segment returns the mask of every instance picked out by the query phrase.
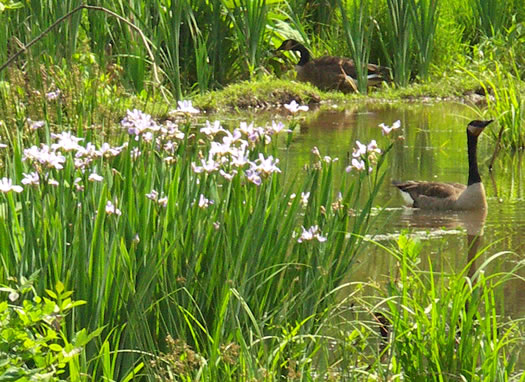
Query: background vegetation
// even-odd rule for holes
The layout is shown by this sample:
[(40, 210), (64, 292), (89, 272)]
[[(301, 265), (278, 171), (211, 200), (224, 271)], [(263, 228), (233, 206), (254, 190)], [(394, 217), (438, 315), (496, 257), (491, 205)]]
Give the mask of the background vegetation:
[[(130, 93), (145, 101), (163, 99), (170, 102), (219, 89), (242, 80), (265, 81), (274, 76), (293, 76), (294, 57), (275, 54), (274, 49), (286, 38), (295, 38), (305, 43), (315, 56), (330, 54), (354, 58), (361, 66), (368, 61), (390, 66), (396, 88), (418, 83), (431, 85), (428, 93), (462, 94), (476, 92), (483, 96), (494, 95), (495, 103), (488, 102), (493, 116), (499, 119), (504, 130), (502, 141), (507, 147), (523, 148), (523, 101), (519, 95), (523, 88), (525, 7), (522, 1), (471, 0), (467, 1), (449, 0), (230, 0), (130, 1), (101, 1), (94, 3), (93, 8), (76, 12), (58, 25), (0, 72), (0, 101), (3, 105), (0, 117), (14, 119), (17, 112), (10, 105), (33, 108), (39, 95), (59, 88), (65, 96), (70, 114), (89, 124), (113, 114), (116, 108), (124, 109)], [(81, 1), (56, 2), (42, 1), (21, 2), (2, 0), (0, 14), (0, 63), (23, 48), (61, 17), (82, 5)], [(361, 75), (360, 90), (366, 94), (366, 80)], [(111, 92), (112, 102), (106, 102)]]

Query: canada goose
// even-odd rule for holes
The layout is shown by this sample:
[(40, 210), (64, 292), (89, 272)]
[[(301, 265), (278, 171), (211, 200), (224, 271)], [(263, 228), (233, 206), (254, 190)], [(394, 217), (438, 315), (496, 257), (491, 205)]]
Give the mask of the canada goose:
[[(302, 44), (297, 41), (292, 39), (288, 39), (283, 42), (277, 51), (284, 50), (297, 51), (300, 55), (300, 61), (296, 64), (297, 80), (304, 82), (309, 82), (323, 90), (328, 90), (335, 89), (346, 93), (358, 91), (356, 83), (357, 73), (354, 61), (350, 59), (331, 56), (325, 56), (315, 59), (311, 59), (310, 53)], [(368, 73), (369, 85), (377, 84), (387, 78), (388, 69), (372, 64), (368, 64)]]
[(424, 209), (447, 210), (481, 210), (487, 208), (485, 192), (478, 169), (477, 158), (477, 147), (478, 137), (486, 126), (494, 120), (480, 121), (482, 120), (474, 120), (469, 123), (467, 127), (467, 137), (468, 153), (469, 173), (467, 185), (455, 183), (422, 182), (414, 181), (401, 182), (393, 181), (393, 185), (403, 192), (402, 193), (405, 199), (411, 201), (413, 207)]

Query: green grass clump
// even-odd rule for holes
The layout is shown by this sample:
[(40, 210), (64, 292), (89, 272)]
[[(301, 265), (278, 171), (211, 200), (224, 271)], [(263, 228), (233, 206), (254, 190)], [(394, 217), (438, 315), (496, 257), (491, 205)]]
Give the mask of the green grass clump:
[(264, 79), (249, 81), (244, 81), (228, 86), (221, 90), (213, 91), (208, 94), (194, 97), (194, 101), (195, 105), (204, 110), (214, 112), (220, 111), (274, 108), (289, 103), (294, 100), (302, 104), (318, 103), (323, 97), (323, 92), (311, 85), (283, 79), (277, 79), (269, 77)]
[[(217, 121), (198, 126), (181, 110), (161, 124), (138, 110), (128, 111), (109, 143), (98, 139), (90, 133), (80, 138), (67, 131), (55, 134), (47, 122), (38, 123), (24, 133), (9, 134), (9, 149), (5, 150), (1, 197), (3, 218), (0, 222), (0, 253), (4, 266), (0, 273), (1, 281), (41, 271), (34, 288), (39, 292), (60, 281), (80, 299), (86, 301), (69, 322), (70, 329), (103, 330), (99, 341), (87, 347), (78, 366), (94, 378), (123, 379), (135, 370), (144, 369), (148, 375), (160, 374), (160, 378), (190, 378), (203, 375), (212, 380), (234, 380), (281, 375), (291, 362), (307, 374), (313, 373), (312, 357), (317, 353), (322, 336), (314, 335), (329, 317), (337, 286), (351, 268), (362, 236), (367, 231), (370, 209), (383, 175), (380, 169), (384, 157), (373, 151), (362, 155), (368, 166), (373, 155), (379, 160), (377, 170), (359, 172), (356, 178), (345, 177), (337, 189), (334, 180), (337, 164), (317, 154), (302, 179), (284, 179), (275, 156), (285, 126), (277, 123), (261, 127), (243, 123), (233, 131), (225, 131)], [(169, 364), (174, 353), (183, 358), (192, 354), (193, 362)], [(191, 108), (181, 103), (178, 107), (191, 112)]]
[[(398, 240), (396, 249), (388, 251), (398, 261), (388, 280), (384, 300), (375, 301), (370, 307), (383, 330), (388, 332), (389, 339), (383, 343), (381, 357), (383, 364), (378, 363), (378, 373), (383, 379), (400, 378), (412, 381), (447, 381), (451, 380), (492, 381), (518, 380), (523, 375), (518, 360), (523, 341), (519, 321), (504, 322), (501, 301), (504, 283), (515, 276), (517, 270), (524, 265), (520, 261), (510, 273), (488, 272), (492, 263), (507, 253), (497, 253), (484, 259), (483, 252), (470, 251), (464, 268), (452, 274), (435, 270), (436, 262), (428, 258), (428, 270), (420, 266), (422, 247), (419, 242), (402, 235)], [(470, 237), (470, 245), (480, 238)], [(385, 360), (388, 367), (384, 368)]]
[(62, 381), (63, 375), (69, 375), (74, 380), (79, 380), (82, 370), (78, 370), (78, 360), (80, 355), (87, 343), (100, 334), (100, 329), (89, 334), (84, 328), (69, 336), (65, 321), (65, 316), (72, 314), (73, 309), (85, 303), (85, 301), (75, 301), (70, 298), (72, 292), (64, 290), (63, 284), (59, 282), (51, 289), (46, 289), (43, 297), (34, 291), (33, 284), (38, 276), (37, 272), (28, 278), (14, 279), (9, 280), (9, 285), (1, 285), (2, 300), (0, 304), (0, 355), (2, 359), (0, 366), (0, 377), (4, 380), (29, 381)]

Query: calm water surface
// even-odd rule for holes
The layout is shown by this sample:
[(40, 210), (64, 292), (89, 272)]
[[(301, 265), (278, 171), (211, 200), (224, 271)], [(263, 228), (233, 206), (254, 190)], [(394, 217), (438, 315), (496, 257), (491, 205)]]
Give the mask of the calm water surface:
[[(378, 213), (370, 232), (375, 240), (384, 245), (393, 245), (401, 232), (407, 231), (411, 235), (419, 237), (423, 243), (421, 254), (423, 260), (431, 258), (435, 270), (460, 271), (468, 262), (468, 236), (483, 233), (478, 247), (485, 250), (483, 256), (477, 260), (475, 267), (500, 251), (512, 251), (496, 261), (488, 268), (487, 272), (510, 271), (525, 255), (525, 196), (522, 166), (523, 155), (500, 152), (491, 175), (487, 169), (493, 151), (494, 143), (488, 132), (481, 136), (478, 149), (478, 160), (487, 195), (489, 208), (486, 217), (468, 213), (430, 212), (406, 208), (398, 191), (390, 185), (391, 180), (431, 180), (466, 183), (468, 169), (465, 125), (477, 116), (465, 105), (448, 103), (433, 105), (414, 105), (403, 107), (387, 105), (362, 105), (345, 107), (344, 111), (334, 110), (311, 111), (301, 115), (300, 131), (290, 149), (280, 155), (283, 168), (293, 173), (311, 160), (311, 149), (316, 145), (322, 154), (340, 158), (341, 177), (348, 154), (352, 152), (356, 140), (366, 143), (375, 138), (380, 147), (387, 147), (390, 138), (382, 137), (378, 124), (383, 122), (390, 125), (397, 120), (401, 120), (402, 128), (393, 133), (405, 139), (397, 141), (389, 155), (386, 166), (387, 175), (376, 202)], [(395, 266), (395, 261), (385, 251), (371, 245), (359, 255), (359, 268), (351, 275), (352, 279), (381, 281)], [(525, 281), (514, 280), (507, 283), (502, 292), (505, 296), (505, 313), (514, 317), (525, 317)], [(525, 277), (525, 269), (519, 274)]]

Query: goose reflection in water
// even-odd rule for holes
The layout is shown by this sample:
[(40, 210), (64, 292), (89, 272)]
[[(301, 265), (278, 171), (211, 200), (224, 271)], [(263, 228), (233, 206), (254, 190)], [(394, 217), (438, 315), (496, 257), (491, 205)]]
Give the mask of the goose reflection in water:
[(484, 231), (484, 227), (487, 216), (487, 209), (464, 211), (457, 211), (453, 213), (440, 211), (405, 208), (399, 220), (400, 225), (412, 228), (423, 228), (432, 230), (429, 235), (432, 236), (432, 232), (438, 235), (442, 235), (447, 232), (453, 234), (457, 234), (460, 229), (466, 230), (467, 251), (467, 264), (471, 263), (467, 276), (471, 278), (475, 273), (477, 269), (475, 259), (481, 244)]

